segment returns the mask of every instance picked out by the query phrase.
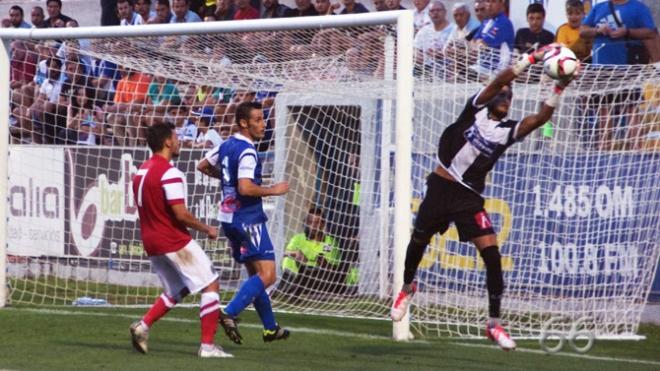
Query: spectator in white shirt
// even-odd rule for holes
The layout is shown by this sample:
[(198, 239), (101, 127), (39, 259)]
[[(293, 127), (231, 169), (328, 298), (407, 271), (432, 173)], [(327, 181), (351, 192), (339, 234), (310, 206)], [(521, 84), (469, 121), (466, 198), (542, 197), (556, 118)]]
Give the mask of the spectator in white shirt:
[(60, 94), (63, 84), (62, 73), (61, 75), (62, 62), (56, 58), (52, 58), (48, 60), (48, 78), (43, 81), (39, 89), (39, 93), (44, 100), (50, 103), (57, 104), (60, 102)]
[(431, 23), (431, 20), (429, 15), (430, 5), (430, 0), (413, 0), (414, 10), (414, 23), (415, 33), (419, 31), (423, 27)]
[(442, 54), (444, 48), (448, 42), (456, 26), (448, 22), (446, 15), (447, 11), (444, 5), (441, 1), (437, 0), (430, 3), (430, 15), (431, 23), (421, 28), (415, 36), (414, 45), (416, 52), (416, 62), (419, 66), (423, 64), (426, 68), (432, 68), (440, 64), (444, 58)]
[[(57, 57), (61, 59), (63, 63), (67, 63), (67, 53), (73, 53), (78, 54), (78, 56), (84, 65), (85, 71), (89, 76), (93, 73), (94, 59), (88, 54), (91, 49), (91, 39), (78, 39), (76, 40), (70, 40), (62, 42), (56, 54)], [(76, 20), (71, 20), (66, 23), (66, 28), (76, 28), (80, 26)]]
[(464, 3), (456, 3), (452, 9), (452, 13), (456, 26), (453, 33), (451, 37), (452, 40), (465, 40), (469, 34), (480, 26), (480, 22), (474, 17), (470, 13), (468, 6)]
[(142, 17), (138, 13), (134, 11), (134, 7), (133, 0), (117, 0), (117, 10), (120, 20), (120, 26), (135, 25), (141, 25), (145, 23)]
[(199, 114), (198, 124), (197, 126), (198, 130), (196, 139), (192, 146), (195, 148), (206, 148), (208, 149), (217, 147), (224, 141), (218, 132), (213, 126), (215, 122), (214, 107), (208, 106), (198, 113), (193, 112), (193, 114)]
[(141, 15), (137, 14), (133, 9), (133, 0), (117, 0), (117, 13), (119, 16), (119, 24), (123, 26), (135, 26), (139, 25), (144, 24), (144, 20), (143, 20)]

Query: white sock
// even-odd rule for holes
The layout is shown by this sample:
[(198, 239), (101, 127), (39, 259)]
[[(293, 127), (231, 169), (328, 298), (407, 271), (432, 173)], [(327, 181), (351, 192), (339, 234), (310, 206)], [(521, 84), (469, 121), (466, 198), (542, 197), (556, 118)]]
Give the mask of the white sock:
[(492, 327), (496, 326), (500, 324), (499, 322), (499, 318), (495, 318), (489, 317), (488, 322), (487, 320), (487, 325), (488, 327)]

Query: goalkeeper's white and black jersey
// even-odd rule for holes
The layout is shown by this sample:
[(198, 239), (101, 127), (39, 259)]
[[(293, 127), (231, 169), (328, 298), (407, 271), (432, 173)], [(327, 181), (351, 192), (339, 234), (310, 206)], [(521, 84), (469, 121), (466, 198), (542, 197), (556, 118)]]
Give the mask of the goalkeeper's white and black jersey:
[(503, 152), (515, 142), (515, 136), (519, 122), (514, 120), (495, 120), (488, 117), (488, 111), (485, 105), (477, 106), (475, 102), (480, 93), (478, 93), (469, 99), (464, 109), (456, 121), (445, 130), (441, 136), (439, 145), (438, 154), (441, 165), (460, 183), (478, 193), (482, 193), (485, 187), (485, 178)]

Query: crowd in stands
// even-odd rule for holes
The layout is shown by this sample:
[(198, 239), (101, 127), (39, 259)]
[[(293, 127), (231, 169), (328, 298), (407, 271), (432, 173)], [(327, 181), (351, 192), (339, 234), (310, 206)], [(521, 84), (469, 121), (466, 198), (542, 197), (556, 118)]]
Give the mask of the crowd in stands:
[[(180, 126), (185, 145), (191, 147), (204, 147), (216, 144), (231, 131), (232, 108), (243, 99), (266, 99), (262, 102), (271, 113), (273, 95), (266, 92), (245, 92), (228, 89), (186, 85), (89, 57), (84, 52), (90, 48), (88, 39), (73, 45), (51, 41), (39, 43), (16, 41), (12, 44), (12, 135), (16, 143), (62, 143), (131, 145), (144, 142), (144, 129), (153, 122), (169, 120)], [(587, 13), (581, 0), (566, 0), (567, 23), (559, 27), (556, 34), (544, 29), (545, 11), (541, 3), (531, 3), (527, 9), (527, 27), (516, 30), (507, 15), (505, 0), (476, 0), (472, 9), (461, 2), (448, 9), (441, 0), (413, 0), (413, 9), (416, 34), (414, 38), (416, 74), (432, 78), (442, 73), (446, 78), (449, 73), (490, 77), (492, 73), (509, 64), (512, 56), (558, 41), (570, 47), (582, 61), (605, 64), (648, 63), (650, 54), (657, 54), (657, 32), (648, 8), (637, 0), (613, 0), (621, 19), (614, 17), (605, 2), (597, 5)], [(101, 25), (132, 25), (252, 19), (364, 13), (370, 10), (355, 0), (341, 0), (341, 4), (327, 0), (296, 0), (294, 9), (272, 0), (102, 0)], [(240, 41), (244, 53), (255, 53), (245, 60), (256, 62), (268, 60), (268, 55), (259, 54), (255, 47), (269, 42), (286, 48), (292, 58), (312, 55), (345, 55), (346, 67), (359, 74), (383, 76), (382, 34), (374, 32), (352, 33), (324, 30), (316, 34), (300, 35), (288, 41), (246, 35)], [(31, 8), (29, 23), (21, 6), (12, 6), (2, 26), (20, 28), (78, 27), (78, 21), (63, 13), (61, 0), (48, 0)], [(404, 9), (398, 0), (375, 0), (375, 11)], [(452, 57), (459, 50), (468, 55), (469, 72), (452, 65)], [(226, 45), (217, 45), (212, 48), (221, 64), (230, 64), (232, 58), (226, 55)], [(610, 118), (604, 117), (605, 125), (612, 125)]]

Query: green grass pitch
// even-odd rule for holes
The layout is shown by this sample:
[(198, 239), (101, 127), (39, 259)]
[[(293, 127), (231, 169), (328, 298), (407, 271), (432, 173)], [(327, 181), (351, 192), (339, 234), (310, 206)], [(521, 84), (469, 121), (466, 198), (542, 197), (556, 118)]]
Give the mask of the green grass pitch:
[(240, 327), (245, 340), (243, 346), (230, 343), (220, 329), (217, 338), (219, 343), (236, 356), (232, 359), (198, 359), (199, 323), (197, 308), (176, 308), (152, 328), (148, 355), (141, 355), (131, 348), (127, 326), (143, 313), (145, 309), (127, 308), (33, 307), (21, 306), (0, 309), (0, 370), (211, 370), (436, 370), (551, 370), (555, 371), (578, 370), (660, 370), (660, 326), (642, 326), (640, 333), (648, 338), (643, 341), (598, 341), (587, 355), (578, 355), (569, 350), (553, 355), (543, 354), (536, 341), (518, 341), (519, 350), (507, 353), (495, 348), (487, 341), (452, 339), (422, 339), (404, 343), (391, 341), (391, 322), (334, 318), (303, 315), (277, 314), (278, 322), (292, 330), (292, 337), (285, 341), (266, 344), (262, 342), (260, 326), (254, 312), (245, 312)]

